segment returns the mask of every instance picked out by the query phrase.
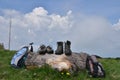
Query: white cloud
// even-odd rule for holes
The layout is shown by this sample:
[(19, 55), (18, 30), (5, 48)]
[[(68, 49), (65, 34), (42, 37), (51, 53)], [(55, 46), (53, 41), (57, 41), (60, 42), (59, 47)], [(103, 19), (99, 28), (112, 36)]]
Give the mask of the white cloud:
[(33, 15), (44, 16), (45, 16), (49, 13), (42, 7), (37, 7), (39, 8), (35, 8), (31, 14)]
[[(34, 9), (32, 10), (34, 11), (24, 14), (14, 10), (3, 10), (3, 16), (0, 16), (0, 25), (1, 23), (0, 30), (0, 36), (2, 36), (2, 38), (0, 38), (0, 42), (4, 42), (7, 49), (8, 41), (8, 35), (9, 21), (10, 15), (12, 18), (12, 43), (11, 45), (12, 49), (19, 49), (19, 47), (33, 41), (34, 43), (35, 41), (35, 47), (40, 45), (41, 44), (52, 45), (56, 50), (56, 42), (61, 40), (63, 41), (70, 40), (72, 43), (72, 50), (77, 52), (84, 51), (92, 54), (98, 54), (102, 56), (115, 56), (111, 53), (116, 53), (116, 56), (120, 55), (118, 53), (120, 45), (120, 41), (117, 39), (120, 39), (119, 35), (120, 31), (116, 32), (112, 26), (112, 24), (108, 22), (105, 18), (96, 16), (78, 15), (73, 14), (71, 10), (66, 13), (66, 15), (62, 16), (58, 14), (48, 14), (48, 11), (46, 10), (42, 7), (38, 7)], [(120, 20), (116, 25), (114, 26), (118, 26), (120, 22)]]
[(31, 12), (24, 15), (24, 21), (27, 25), (27, 27), (37, 27), (35, 28), (40, 29), (42, 27), (47, 27), (50, 23), (51, 20), (50, 19), (48, 15), (47, 16), (48, 12), (44, 9), (45, 8), (40, 7), (36, 8)]
[(50, 16), (52, 20), (51, 25), (50, 24), (49, 28), (56, 28), (54, 27), (61, 28), (63, 30), (65, 30), (71, 27), (72, 27), (73, 21), (72, 23), (71, 16), (70, 14), (69, 14), (65, 16), (62, 17), (62, 16), (54, 14), (55, 15), (50, 15)]
[(114, 30), (118, 30), (116, 31), (120, 30), (120, 18), (118, 22), (119, 23), (117, 23), (112, 26), (116, 29)]

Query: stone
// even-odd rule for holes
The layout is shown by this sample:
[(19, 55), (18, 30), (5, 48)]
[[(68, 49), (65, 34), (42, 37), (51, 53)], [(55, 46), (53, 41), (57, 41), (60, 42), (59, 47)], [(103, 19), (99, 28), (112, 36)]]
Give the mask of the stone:
[(41, 67), (45, 65), (46, 64), (47, 64), (52, 67), (52, 68), (57, 70), (61, 72), (65, 70), (67, 71), (74, 72), (79, 70), (86, 69), (86, 61), (88, 54), (83, 52), (79, 53), (73, 53), (69, 56), (66, 56), (64, 53), (60, 55), (52, 54), (48, 54), (46, 53), (45, 55), (41, 55), (37, 53), (29, 52), (28, 56), (25, 62), (25, 64), (28, 69), (37, 67)]

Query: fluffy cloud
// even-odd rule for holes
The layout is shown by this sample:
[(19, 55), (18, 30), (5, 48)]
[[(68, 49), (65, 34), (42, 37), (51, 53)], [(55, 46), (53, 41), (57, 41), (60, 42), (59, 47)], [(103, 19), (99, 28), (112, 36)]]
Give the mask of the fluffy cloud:
[(118, 22), (119, 23), (114, 24), (113, 26), (113, 28), (114, 26), (117, 31), (120, 30), (120, 18)]
[[(56, 42), (59, 41), (63, 41), (70, 40), (72, 43), (72, 50), (78, 52), (83, 51), (87, 52), (91, 54), (97, 54), (105, 57), (110, 56), (120, 56), (118, 52), (119, 52), (120, 42), (118, 39), (120, 39), (119, 35), (118, 35), (120, 32), (115, 30), (116, 28), (118, 29), (119, 27), (112, 27), (115, 26), (119, 26), (120, 20), (117, 24), (113, 25), (106, 20), (105, 18), (97, 16), (89, 16), (80, 14), (80, 15), (73, 14), (72, 11), (68, 11), (64, 16), (62, 16), (58, 14), (48, 14), (48, 11), (46, 10), (42, 7), (38, 7), (34, 9), (33, 10), (33, 11), (25, 14), (14, 10), (3, 10), (3, 15), (0, 16), (0, 25), (1, 23), (0, 30), (0, 36), (2, 36), (2, 38), (0, 38), (0, 42), (2, 42), (4, 43), (6, 48), (8, 47), (8, 34), (10, 17), (11, 15), (12, 21), (12, 31), (11, 48), (14, 49), (18, 49), (21, 47), (19, 46), (25, 45), (30, 42), (35, 42), (35, 47), (37, 47), (41, 44), (52, 45), (53, 48), (56, 49)], [(114, 52), (117, 55), (113, 55)]]
[[(43, 42), (44, 43), (48, 43), (54, 41), (52, 40), (56, 41), (59, 38), (66, 32), (68, 31), (68, 30), (72, 25), (71, 15), (71, 11), (70, 11), (64, 16), (62, 16), (55, 14), (48, 15), (48, 13), (43, 7), (40, 7), (33, 9), (33, 11), (29, 13), (24, 14), (14, 10), (4, 10), (2, 11), (4, 15), (2, 16), (0, 16), (0, 21), (1, 27), (0, 32), (1, 36), (3, 36), (3, 38), (1, 40), (1, 42), (4, 42), (7, 48), (8, 38), (8, 32), (10, 17), (12, 18), (12, 48), (15, 49), (17, 45), (18, 46), (19, 46), (26, 43), (33, 41), (38, 43), (38, 45)], [(7, 32), (4, 34), (2, 33)], [(6, 37), (4, 36), (5, 34), (6, 36)]]

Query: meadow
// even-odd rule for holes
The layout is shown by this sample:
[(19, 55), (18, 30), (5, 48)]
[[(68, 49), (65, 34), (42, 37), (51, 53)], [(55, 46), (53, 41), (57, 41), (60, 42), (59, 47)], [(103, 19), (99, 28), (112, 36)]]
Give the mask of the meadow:
[(61, 74), (61, 73), (57, 71), (52, 69), (48, 66), (47, 65), (40, 68), (36, 68), (29, 70), (25, 68), (20, 69), (16, 69), (10, 66), (10, 63), (11, 59), (15, 53), (17, 51), (1, 50), (0, 51), (0, 80), (120, 80), (120, 60), (119, 58), (115, 59), (117, 58), (103, 58), (98, 60), (102, 63), (102, 64), (106, 72), (106, 77), (104, 78), (92, 78), (88, 77), (87, 72), (86, 70), (81, 71), (77, 73), (75, 73), (69, 76), (65, 74)]

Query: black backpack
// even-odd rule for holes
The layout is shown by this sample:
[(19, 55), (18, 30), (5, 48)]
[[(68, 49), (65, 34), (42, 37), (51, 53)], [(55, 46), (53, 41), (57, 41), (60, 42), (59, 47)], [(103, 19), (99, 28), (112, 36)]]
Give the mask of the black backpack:
[(102, 66), (100, 62), (98, 62), (96, 56), (88, 56), (87, 59), (86, 64), (86, 68), (88, 72), (88, 75), (91, 77), (105, 77), (105, 71)]

